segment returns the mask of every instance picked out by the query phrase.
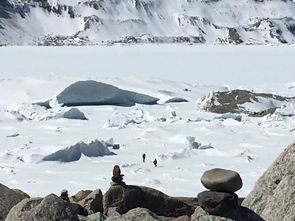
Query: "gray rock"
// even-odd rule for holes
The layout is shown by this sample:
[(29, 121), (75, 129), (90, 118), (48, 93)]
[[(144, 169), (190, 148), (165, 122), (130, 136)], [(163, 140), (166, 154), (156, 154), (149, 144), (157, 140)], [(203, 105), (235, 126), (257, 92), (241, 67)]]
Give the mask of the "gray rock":
[(89, 194), (93, 192), (92, 190), (82, 190), (78, 192), (74, 195), (70, 197), (70, 201), (73, 202), (78, 202), (86, 198)]
[(66, 111), (63, 115), (64, 118), (70, 119), (83, 120), (87, 120), (87, 119), (84, 114), (84, 113), (79, 110), (80, 109), (74, 108), (69, 109), (71, 110)]
[(230, 192), (234, 192), (238, 190), (242, 187), (242, 181), (240, 175), (236, 172), (231, 170), (227, 170), (219, 168), (214, 168), (216, 169), (209, 170), (204, 173), (201, 178), (201, 183), (208, 189), (213, 191)]
[(124, 185), (115, 185), (110, 187), (108, 191), (104, 195), (104, 209), (107, 216), (109, 212), (108, 210), (112, 207), (116, 207), (116, 211), (121, 214), (125, 213), (132, 209), (139, 207), (148, 209), (154, 213), (160, 216), (173, 217), (178, 217), (184, 215), (190, 216), (193, 212), (194, 209), (189, 205), (184, 202), (172, 197), (170, 197), (159, 191), (151, 188), (138, 186)]
[(111, 216), (107, 218), (107, 221), (146, 221), (164, 221), (164, 219), (156, 215), (156, 214), (145, 208), (135, 208), (133, 209), (132, 209), (126, 213), (120, 216)]
[(12, 208), (7, 216), (6, 221), (57, 221), (55, 220), (64, 221), (77, 221), (79, 220), (77, 215), (71, 211), (70, 207), (66, 206), (63, 200), (55, 195), (51, 194), (43, 198), (37, 198), (25, 199)]
[(0, 192), (1, 196), (0, 205), (0, 221), (4, 221), (11, 208), (17, 204), (24, 199), (29, 198), (29, 196), (23, 192), (11, 189), (2, 184), (0, 184)]
[(87, 81), (79, 81), (72, 84), (63, 91), (56, 97), (59, 104), (63, 104), (66, 106), (74, 106), (97, 105), (107, 105), (128, 106), (132, 106), (137, 103), (142, 104), (156, 104), (159, 99), (150, 96), (129, 91), (123, 90), (111, 85), (89, 80)]
[(263, 219), (252, 211), (247, 208), (243, 207), (239, 207), (232, 209), (225, 213), (220, 216), (211, 215), (200, 207), (197, 207), (194, 213), (191, 217), (191, 221), (264, 221)]
[(102, 213), (98, 212), (93, 214), (86, 216), (88, 217), (84, 216), (79, 216), (79, 220), (82, 221), (102, 221), (106, 220), (106, 218)]
[(86, 210), (87, 208), (88, 213), (91, 214), (99, 212), (103, 213), (103, 195), (101, 190), (99, 189), (97, 189), (92, 192), (86, 197), (79, 202), (79, 204), (83, 206)]
[(295, 143), (293, 143), (284, 150), (278, 157), (274, 162), (264, 173), (259, 179), (256, 183), (253, 189), (243, 202), (242, 205), (251, 209), (262, 217), (266, 220), (271, 221), (286, 221), (295, 220), (295, 152)]
[(198, 194), (198, 202), (201, 207), (207, 212), (212, 215), (221, 215), (228, 211), (229, 210), (237, 207), (238, 205), (238, 197), (236, 194), (232, 193), (219, 192), (211, 191), (204, 191)]

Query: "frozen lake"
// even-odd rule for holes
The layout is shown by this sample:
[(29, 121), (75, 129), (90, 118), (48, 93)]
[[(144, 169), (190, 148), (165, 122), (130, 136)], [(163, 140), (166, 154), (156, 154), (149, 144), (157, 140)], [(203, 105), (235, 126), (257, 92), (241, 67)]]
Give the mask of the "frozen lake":
[[(204, 171), (217, 166), (238, 171), (244, 180), (244, 187), (237, 193), (243, 197), (250, 191), (258, 178), (284, 148), (294, 140), (295, 116), (277, 120), (271, 117), (255, 118), (244, 115), (241, 122), (230, 119), (224, 120), (215, 119), (220, 115), (204, 111), (199, 104), (199, 100), (210, 92), (238, 88), (243, 88), (263, 92), (271, 92), (281, 95), (295, 96), (294, 47), (242, 46), (200, 46), (178, 45), (134, 45), (128, 46), (94, 47), (0, 47), (0, 169), (1, 175), (0, 182), (10, 187), (19, 188), (33, 196), (44, 195), (54, 192), (58, 194), (61, 189), (67, 188), (72, 195), (78, 190), (101, 188), (104, 192), (108, 189), (113, 165), (120, 164), (125, 175), (126, 183), (154, 187), (172, 196), (194, 196), (204, 189), (200, 183), (200, 177)], [(151, 106), (139, 105), (132, 107), (96, 106), (79, 108), (87, 117), (88, 121), (72, 120), (60, 118), (40, 121), (36, 120), (17, 121), (16, 116), (9, 111), (11, 106), (51, 99), (73, 82), (88, 79), (108, 83), (126, 89), (154, 96), (160, 99), (160, 104)], [(115, 142), (121, 145), (120, 150), (113, 150), (118, 155), (98, 158), (82, 157), (79, 161), (70, 163), (43, 162), (39, 163), (41, 157), (81, 141), (103, 140), (114, 138)], [(211, 144), (214, 148), (207, 150), (187, 150), (186, 136), (193, 136), (199, 142), (205, 145)], [(187, 103), (163, 104), (170, 97), (181, 97), (191, 101)], [(154, 168), (152, 162), (155, 157), (159, 160), (159, 168)], [(142, 153), (147, 153), (147, 163), (143, 164), (141, 160)], [(28, 113), (34, 114), (34, 110), (27, 109)], [(158, 119), (167, 118), (166, 123)], [(129, 123), (136, 119), (137, 123)]]

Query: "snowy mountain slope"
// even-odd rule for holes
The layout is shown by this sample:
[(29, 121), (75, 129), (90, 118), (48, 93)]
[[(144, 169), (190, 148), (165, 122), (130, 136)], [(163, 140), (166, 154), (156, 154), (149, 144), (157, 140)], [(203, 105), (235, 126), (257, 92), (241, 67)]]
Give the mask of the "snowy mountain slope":
[(232, 1), (226, 0), (213, 1), (209, 0), (83, 0), (79, 1), (69, 0), (4, 0), (0, 5), (0, 45), (23, 45), (32, 44), (36, 45), (93, 44), (133, 43), (140, 42), (182, 42), (216, 44), (240, 43), (249, 44), (278, 44), (295, 42), (295, 3), (289, 0), (285, 1), (277, 0), (260, 1), (250, 0), (236, 0)]

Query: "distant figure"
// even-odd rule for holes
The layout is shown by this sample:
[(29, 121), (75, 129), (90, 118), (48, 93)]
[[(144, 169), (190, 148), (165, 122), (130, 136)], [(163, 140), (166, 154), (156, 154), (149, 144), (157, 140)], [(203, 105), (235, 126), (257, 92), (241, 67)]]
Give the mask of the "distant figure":
[(156, 158), (153, 162), (155, 166), (156, 168), (157, 166), (157, 160)]
[(146, 154), (144, 152), (142, 156), (143, 159), (143, 163), (145, 163)]
[(123, 180), (123, 176), (125, 175), (121, 174), (121, 172), (120, 167), (117, 165), (115, 165), (113, 169), (112, 183), (113, 182), (115, 184), (124, 184)]
[(70, 202), (68, 194), (68, 191), (65, 189), (64, 189), (61, 191), (60, 198), (64, 200), (62, 201), (69, 202)]

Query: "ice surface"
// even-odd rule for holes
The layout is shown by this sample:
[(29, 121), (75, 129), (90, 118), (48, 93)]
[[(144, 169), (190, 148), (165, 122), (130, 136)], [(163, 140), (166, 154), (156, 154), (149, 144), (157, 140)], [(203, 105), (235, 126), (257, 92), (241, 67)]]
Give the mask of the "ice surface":
[[(0, 51), (1, 66), (0, 83), (0, 168), (1, 175), (0, 182), (12, 188), (19, 188), (33, 196), (45, 196), (52, 192), (57, 194), (66, 187), (71, 195), (82, 189), (94, 189), (101, 188), (104, 193), (109, 187), (113, 166), (119, 164), (125, 176), (124, 180), (127, 184), (144, 185), (157, 188), (172, 196), (194, 196), (205, 188), (200, 184), (200, 178), (203, 172), (214, 167), (219, 167), (235, 170), (241, 174), (244, 184), (238, 195), (242, 197), (248, 194), (257, 179), (287, 145), (294, 141), (295, 129), (295, 116), (272, 115), (256, 118), (243, 115), (241, 122), (231, 119), (221, 120), (215, 118), (221, 115), (203, 111), (198, 104), (199, 99), (213, 91), (226, 91), (237, 88), (241, 88), (258, 92), (268, 92), (285, 96), (294, 97), (295, 89), (288, 86), (294, 81), (294, 47), (243, 47), (185, 46), (161, 45), (163, 46), (97, 47), (63, 47), (59, 48), (43, 47), (2, 47)], [(127, 90), (149, 95), (160, 98), (159, 105), (147, 105), (137, 104), (131, 107), (125, 107), (108, 105), (100, 106), (80, 106), (79, 110), (84, 113), (88, 120), (73, 120), (60, 117), (47, 120), (18, 120), (14, 115), (7, 111), (11, 105), (29, 104), (50, 99), (72, 83), (87, 80), (92, 80), (118, 86)], [(117, 155), (98, 157), (87, 157), (83, 155), (79, 160), (68, 163), (49, 161), (37, 163), (45, 156), (82, 141), (86, 143), (92, 140), (107, 140), (113, 138), (110, 144), (120, 143), (120, 150), (109, 149)], [(186, 136), (194, 137), (196, 142), (206, 145), (211, 144), (214, 148), (201, 150), (188, 148)], [(189, 100), (190, 102), (164, 104), (170, 97), (179, 97)], [(48, 110), (42, 108), (39, 112), (30, 105), (28, 115), (34, 111), (43, 116)], [(69, 110), (55, 104), (51, 111)], [(158, 166), (156, 169), (151, 161), (158, 158)], [(283, 115), (292, 113), (292, 102), (287, 102), (291, 109)], [(108, 120), (116, 127), (105, 127)], [(146, 153), (146, 163), (142, 162), (142, 153)], [(139, 123), (124, 123), (134, 120)], [(19, 136), (6, 137), (15, 134)], [(157, 156), (164, 156), (162, 160)]]

